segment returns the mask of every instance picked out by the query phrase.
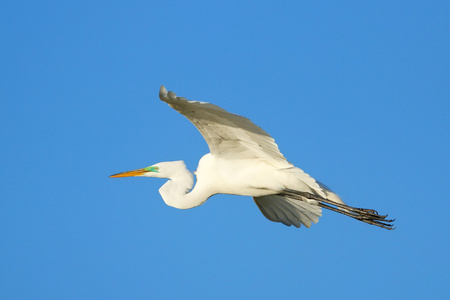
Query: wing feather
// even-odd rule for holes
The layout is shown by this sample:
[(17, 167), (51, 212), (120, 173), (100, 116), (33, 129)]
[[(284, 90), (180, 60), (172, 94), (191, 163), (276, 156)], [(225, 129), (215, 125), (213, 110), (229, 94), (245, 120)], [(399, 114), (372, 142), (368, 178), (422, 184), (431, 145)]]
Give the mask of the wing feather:
[(291, 220), (289, 218), (286, 210), (277, 203), (275, 202), (268, 202), (270, 203), (266, 203), (266, 205), (271, 206), (273, 210), (274, 210), (278, 217), (278, 222), (280, 222), (287, 226), (291, 226), (293, 224)]
[(255, 202), (265, 217), (270, 220), (276, 222), (280, 222), (287, 226), (293, 225), (296, 227), (300, 227), (300, 223), (309, 228), (313, 223), (317, 223), (322, 213), (321, 207), (304, 202), (279, 195), (268, 195), (270, 196), (254, 197)]
[(287, 218), (289, 225), (287, 226), (293, 225), (298, 228), (300, 227), (302, 222), (301, 221), (302, 216), (288, 203), (283, 201), (275, 201), (277, 202), (272, 202), (272, 205), (275, 205), (284, 212)]
[(272, 208), (272, 207), (268, 205), (264, 205), (255, 199), (255, 202), (260, 210), (267, 219), (274, 222), (279, 222), (279, 219), (276, 213)]
[(182, 97), (177, 97), (175, 93), (166, 90), (164, 86), (161, 86), (159, 97), (163, 101), (190, 120), (200, 132), (206, 141), (212, 154), (242, 159), (257, 158), (266, 160), (266, 161), (287, 163), (274, 140), (270, 135), (247, 118), (231, 113), (215, 105), (209, 103), (196, 101), (190, 101)]

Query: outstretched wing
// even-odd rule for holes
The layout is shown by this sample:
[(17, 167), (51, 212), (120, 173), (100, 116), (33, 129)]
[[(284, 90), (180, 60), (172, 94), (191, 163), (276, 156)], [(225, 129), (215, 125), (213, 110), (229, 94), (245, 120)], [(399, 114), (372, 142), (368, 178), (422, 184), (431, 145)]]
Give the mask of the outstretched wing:
[(270, 135), (247, 118), (231, 113), (215, 105), (206, 102), (190, 101), (182, 97), (177, 97), (175, 93), (166, 90), (164, 86), (161, 86), (159, 96), (161, 100), (167, 103), (173, 108), (190, 120), (198, 129), (206, 141), (212, 154), (223, 156), (230, 158), (251, 159), (256, 158), (263, 159), (267, 161), (287, 163), (274, 140)]
[(278, 195), (267, 195), (269, 196), (254, 197), (255, 202), (265, 217), (271, 221), (280, 222), (287, 226), (295, 225), (298, 229), (302, 224), (308, 228), (311, 227), (311, 223), (317, 223), (321, 215), (322, 217), (322, 211), (320, 207), (309, 203), (293, 199), (286, 196)]
[[(290, 195), (284, 194), (279, 194), (256, 197), (253, 198), (258, 207), (265, 217), (270, 220), (276, 222), (280, 222), (288, 226), (293, 225), (298, 228), (302, 224), (308, 228), (310, 227), (312, 223), (317, 223), (322, 214), (321, 204), (305, 197), (294, 193)], [(315, 199), (323, 198), (329, 200), (327, 203), (329, 204), (333, 202), (337, 204), (334, 205), (341, 207), (346, 205), (337, 195), (324, 185), (317, 181), (321, 194), (317, 188), (313, 190), (322, 195)], [(344, 207), (341, 211), (345, 211)]]

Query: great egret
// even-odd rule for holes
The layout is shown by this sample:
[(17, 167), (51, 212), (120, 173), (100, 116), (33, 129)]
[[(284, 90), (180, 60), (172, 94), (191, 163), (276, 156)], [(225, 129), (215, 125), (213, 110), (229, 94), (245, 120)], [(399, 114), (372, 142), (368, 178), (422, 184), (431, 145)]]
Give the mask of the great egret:
[(366, 223), (393, 230), (392, 220), (386, 219), (387, 215), (379, 215), (375, 210), (356, 208), (347, 205), (333, 192), (327, 187), (287, 161), (280, 152), (273, 138), (267, 133), (248, 119), (228, 112), (217, 106), (206, 102), (190, 101), (181, 97), (161, 86), (159, 94), (160, 99), (190, 120), (199, 130), (209, 146), (210, 152), (201, 158), (195, 173), (197, 180), (194, 188), (194, 175), (187, 170), (184, 161), (161, 162), (148, 167), (116, 174), (109, 177), (119, 177), (138, 176), (170, 179), (158, 190), (167, 205), (181, 209), (188, 209), (202, 205), (210, 197), (218, 193), (251, 196), (265, 217), (273, 222), (280, 222), (285, 225), (298, 227), (302, 224), (309, 228), (312, 223), (317, 223), (322, 213), (321, 207), (346, 215)]

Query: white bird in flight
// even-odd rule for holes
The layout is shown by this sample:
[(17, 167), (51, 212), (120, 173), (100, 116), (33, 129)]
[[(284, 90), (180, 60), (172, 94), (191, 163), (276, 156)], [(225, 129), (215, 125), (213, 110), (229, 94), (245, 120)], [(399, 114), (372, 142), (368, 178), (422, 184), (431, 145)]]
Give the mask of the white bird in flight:
[(387, 215), (379, 215), (375, 210), (358, 208), (348, 206), (333, 192), (327, 187), (287, 161), (270, 135), (245, 117), (230, 113), (215, 105), (205, 102), (191, 101), (181, 97), (161, 86), (159, 94), (160, 99), (190, 120), (198, 129), (208, 144), (210, 152), (201, 158), (195, 173), (197, 180), (194, 188), (194, 177), (183, 161), (162, 162), (144, 168), (112, 175), (109, 177), (124, 177), (133, 176), (165, 178), (169, 180), (158, 190), (167, 205), (181, 209), (188, 209), (202, 205), (207, 199), (216, 194), (229, 194), (251, 196), (265, 217), (273, 222), (280, 222), (285, 225), (299, 227), (303, 225), (309, 228), (312, 223), (317, 223), (322, 213), (322, 207), (351, 217), (363, 222), (388, 229), (393, 229), (392, 220), (386, 219)]

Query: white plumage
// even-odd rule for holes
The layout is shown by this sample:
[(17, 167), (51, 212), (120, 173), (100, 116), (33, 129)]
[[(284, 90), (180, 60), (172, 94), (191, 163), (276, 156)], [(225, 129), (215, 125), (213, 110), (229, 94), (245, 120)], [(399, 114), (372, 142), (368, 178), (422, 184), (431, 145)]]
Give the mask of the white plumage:
[(169, 92), (162, 86), (159, 93), (160, 99), (185, 116), (196, 126), (208, 144), (210, 152), (201, 158), (196, 172), (197, 180), (195, 188), (193, 176), (182, 161), (164, 162), (141, 169), (115, 174), (110, 177), (141, 176), (166, 178), (170, 179), (160, 189), (160, 193), (167, 205), (182, 209), (187, 209), (201, 205), (210, 197), (218, 193), (252, 196), (256, 204), (267, 219), (287, 225), (310, 227), (312, 223), (317, 223), (322, 213), (321, 207), (325, 207), (367, 223), (392, 230), (391, 221), (372, 210), (354, 208), (346, 205), (338, 196), (325, 186), (286, 160), (274, 140), (269, 134), (245, 117), (230, 113), (215, 105), (206, 102), (190, 101), (182, 97), (177, 97), (175, 93)]

